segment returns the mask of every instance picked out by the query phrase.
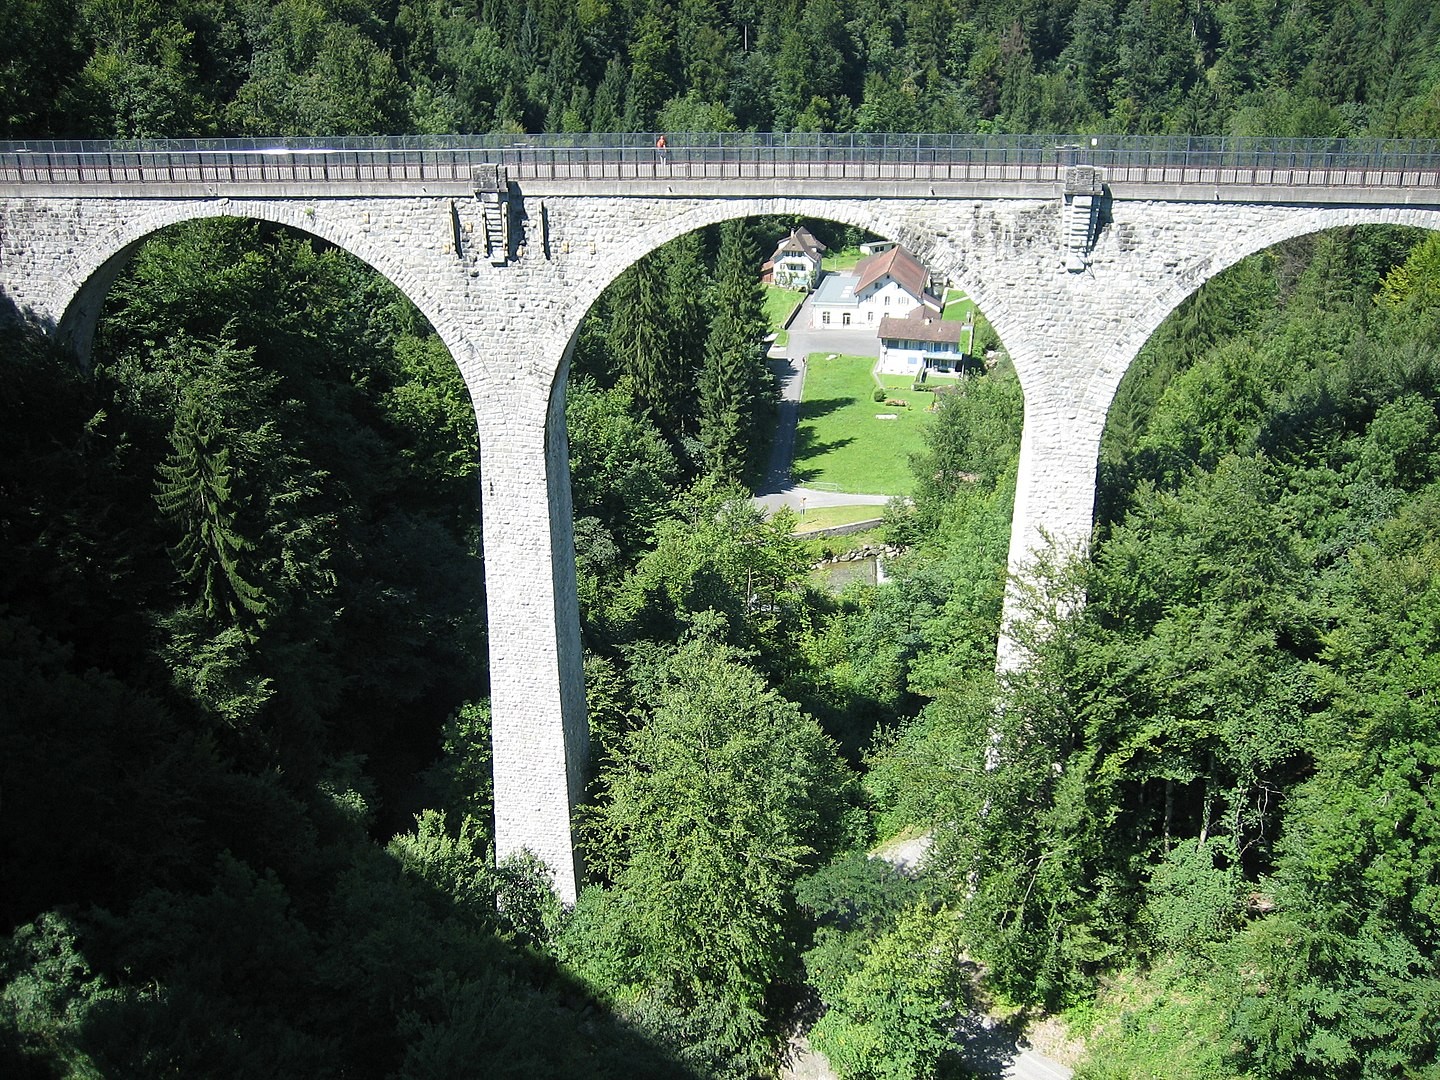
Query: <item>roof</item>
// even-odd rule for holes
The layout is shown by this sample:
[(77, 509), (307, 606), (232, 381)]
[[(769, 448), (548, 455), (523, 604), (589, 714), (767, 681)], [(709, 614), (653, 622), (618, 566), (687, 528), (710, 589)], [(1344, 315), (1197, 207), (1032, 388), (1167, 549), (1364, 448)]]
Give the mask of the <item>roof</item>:
[(855, 287), (857, 294), (887, 274), (918, 300), (923, 294), (929, 274), (925, 267), (904, 247), (898, 244), (890, 249), (867, 256), (856, 264), (855, 271), (858, 279)]
[(912, 340), (924, 342), (958, 344), (967, 328), (967, 324), (957, 321), (944, 321), (923, 306), (918, 306), (904, 318), (889, 316), (882, 317), (877, 334), (881, 339), (896, 340)]
[(822, 277), (811, 302), (814, 307), (838, 305), (858, 306), (853, 286), (855, 282), (851, 276), (831, 273)]
[(782, 252), (787, 249), (798, 249), (815, 261), (819, 261), (822, 255), (827, 249), (825, 245), (819, 241), (804, 227), (795, 229), (778, 243), (771, 261), (778, 261), (782, 256)]

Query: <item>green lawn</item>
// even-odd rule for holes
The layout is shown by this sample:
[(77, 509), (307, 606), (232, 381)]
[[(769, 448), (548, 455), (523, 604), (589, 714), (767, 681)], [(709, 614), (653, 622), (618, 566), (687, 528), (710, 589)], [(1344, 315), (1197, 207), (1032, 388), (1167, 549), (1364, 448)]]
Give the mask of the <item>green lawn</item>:
[(863, 257), (857, 246), (826, 254), (822, 258), (822, 268), (826, 271), (844, 271), (852, 269)]
[(946, 321), (965, 321), (976, 308), (975, 304), (963, 291), (956, 289), (947, 289), (944, 299), (942, 319)]
[(783, 328), (785, 322), (804, 299), (805, 293), (772, 285), (765, 285), (764, 313), (767, 324), (776, 335), (775, 344), (783, 348), (788, 344), (788, 331)]
[(804, 298), (805, 293), (772, 285), (765, 285), (765, 294), (764, 312), (768, 327), (774, 331), (780, 331), (791, 314)]
[[(888, 397), (909, 402), (910, 408), (892, 407), (872, 400), (874, 358), (841, 356), (831, 360), (825, 353), (813, 353), (808, 357), (803, 399), (800, 406), (793, 474), (800, 485), (830, 485), (843, 492), (895, 495), (909, 495), (914, 484), (908, 465), (909, 455), (922, 449), (921, 429), (928, 419), (926, 411), (935, 398), (930, 394), (910, 391), (911, 379), (900, 376), (885, 377)], [(894, 419), (877, 420), (877, 414), (894, 415)]]
[(855, 506), (819, 507), (805, 510), (802, 516), (797, 518), (795, 531), (799, 534), (856, 522), (882, 519), (885, 507), (881, 506), (862, 505)]

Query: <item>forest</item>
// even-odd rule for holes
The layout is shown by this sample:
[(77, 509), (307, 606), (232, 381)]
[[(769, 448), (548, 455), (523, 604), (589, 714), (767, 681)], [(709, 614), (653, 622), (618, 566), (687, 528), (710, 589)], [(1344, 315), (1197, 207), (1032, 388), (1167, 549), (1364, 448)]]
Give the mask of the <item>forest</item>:
[(915, 0), (899, 5), (859, 0), (375, 0), (7, 0), (0, 15), (0, 138), (98, 138), (518, 132), (724, 131), (741, 130), (1188, 134), (1309, 137), (1440, 137), (1440, 64), (1436, 7), (1426, 0)]
[[(764, 331), (754, 267), (790, 220), (734, 222), (683, 237), (633, 266), (581, 325), (566, 399), (593, 776), (577, 825), (589, 877), (574, 908), (562, 909), (534, 861), (492, 857), (480, 468), (471, 402), (447, 352), (411, 303), (366, 265), (314, 238), (258, 222), (217, 218), (156, 233), (114, 282), (85, 364), (7, 308), (0, 337), (0, 1070), (5, 1077), (773, 1077), (797, 1023), (843, 1078), (963, 1077), (962, 1036), (982, 1007), (1015, 1020), (1057, 1016), (1082, 1043), (1081, 1080), (1440, 1077), (1440, 236), (1385, 226), (1330, 231), (1254, 254), (1196, 292), (1154, 335), (1123, 381), (1105, 428), (1093, 549), (1079, 562), (1058, 553), (1026, 583), (1028, 667), (997, 679), (994, 663), (1024, 398), (1003, 353), (939, 404), (914, 461), (915, 500), (887, 508), (883, 538), (904, 548), (887, 583), (831, 594), (811, 581), (817, 548), (746, 498), (772, 425), (774, 390), (753, 347)], [(353, 4), (334, 0), (14, 0), (0, 9), (0, 137), (35, 138), (515, 131), (882, 130), (1440, 137), (1440, 12), (1422, 1), (919, 0), (898, 10), (860, 0)], [(930, 835), (925, 870), (912, 878), (867, 855), (879, 840)], [(859, 239), (835, 223), (808, 222), (834, 248)]]

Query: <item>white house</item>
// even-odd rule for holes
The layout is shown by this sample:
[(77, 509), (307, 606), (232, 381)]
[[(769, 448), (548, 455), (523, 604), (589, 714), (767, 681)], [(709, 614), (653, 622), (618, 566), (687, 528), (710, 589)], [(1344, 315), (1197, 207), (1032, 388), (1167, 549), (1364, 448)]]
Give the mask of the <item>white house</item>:
[(762, 266), (762, 280), (785, 288), (813, 290), (820, 281), (822, 257), (827, 247), (802, 227), (794, 230), (778, 244), (772, 257)]
[(868, 256), (857, 263), (852, 275), (831, 274), (824, 279), (811, 304), (811, 328), (819, 329), (858, 325), (876, 327), (885, 316), (901, 316), (919, 306), (939, 314), (942, 302), (928, 291), (929, 271), (903, 246), (897, 245)]
[(876, 369), (878, 373), (917, 376), (929, 370), (952, 372), (973, 347), (974, 321), (943, 321), (938, 313), (921, 304), (904, 317), (888, 316), (882, 318), (878, 331), (881, 347)]

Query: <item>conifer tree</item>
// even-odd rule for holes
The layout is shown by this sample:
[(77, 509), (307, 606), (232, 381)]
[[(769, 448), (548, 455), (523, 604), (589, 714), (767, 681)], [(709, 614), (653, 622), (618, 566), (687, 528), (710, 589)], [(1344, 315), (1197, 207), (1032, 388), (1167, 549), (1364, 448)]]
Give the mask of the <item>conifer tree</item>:
[(681, 236), (665, 245), (654, 254), (665, 283), (665, 307), (672, 326), (673, 348), (683, 367), (685, 362), (696, 360), (703, 346), (710, 314), (709, 306), (712, 283), (703, 250), (702, 232), (696, 231)]
[(181, 539), (171, 548), (171, 556), (185, 581), (199, 588), (202, 608), (207, 619), (233, 623), (261, 619), (269, 607), (263, 591), (249, 579), (241, 563), (254, 544), (236, 526), (240, 498), (235, 486), (239, 476), (222, 428), (206, 395), (207, 383), (197, 382), (186, 389), (180, 400), (170, 438), (171, 451), (158, 467), (157, 505), (162, 515), (182, 528)]
[(650, 256), (640, 260), (616, 281), (610, 337), (610, 348), (625, 375), (631, 380), (634, 393), (643, 413), (651, 419), (671, 438), (678, 438), (681, 428), (683, 388), (680, 384), (680, 372), (676, 370), (669, 318), (665, 303), (666, 288), (660, 264), (656, 257)]
[(760, 253), (747, 219), (736, 219), (720, 225), (721, 243), (717, 263), (717, 305), (719, 310), (733, 313), (739, 323), (754, 329), (758, 339), (763, 336), (765, 325), (763, 290), (759, 281)]
[(753, 465), (760, 445), (759, 430), (773, 394), (773, 385), (760, 348), (765, 330), (763, 296), (758, 280), (759, 252), (744, 220), (723, 224), (717, 271), (717, 312), (707, 339), (700, 383), (700, 431), (707, 471), (716, 477), (739, 478)]
[(706, 345), (700, 384), (700, 429), (706, 472), (721, 479), (736, 479), (743, 475), (748, 457), (751, 405), (746, 367), (747, 354), (756, 350), (755, 342), (746, 339), (743, 329), (731, 312), (722, 311), (713, 324)]

